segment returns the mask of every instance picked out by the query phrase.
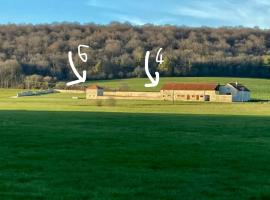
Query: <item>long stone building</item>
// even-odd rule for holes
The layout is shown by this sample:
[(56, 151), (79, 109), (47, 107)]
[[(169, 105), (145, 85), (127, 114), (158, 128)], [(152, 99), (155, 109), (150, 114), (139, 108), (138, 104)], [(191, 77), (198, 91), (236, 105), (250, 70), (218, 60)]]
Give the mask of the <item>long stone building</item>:
[(102, 87), (95, 85), (89, 86), (86, 90), (86, 99), (119, 99), (142, 100), (156, 100), (179, 101), (186, 101), (225, 102), (245, 102), (250, 101), (250, 90), (241, 84), (237, 83), (229, 83), (225, 85), (214, 84), (208, 83), (168, 83), (163, 85), (159, 92), (134, 92), (126, 91), (128, 92), (114, 91), (105, 91)]

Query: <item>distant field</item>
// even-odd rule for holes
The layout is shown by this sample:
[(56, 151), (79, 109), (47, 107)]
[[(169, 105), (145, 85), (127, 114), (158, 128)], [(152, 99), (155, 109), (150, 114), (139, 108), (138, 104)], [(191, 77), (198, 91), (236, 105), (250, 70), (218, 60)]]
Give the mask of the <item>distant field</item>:
[[(114, 102), (115, 106), (113, 106), (108, 102), (102, 102), (102, 106), (97, 106), (98, 102), (94, 100), (86, 100), (84, 94), (53, 94), (42, 96), (15, 98), (10, 98), (16, 95), (20, 90), (10, 90), (0, 89), (0, 109), (11, 110), (28, 110), (61, 111), (76, 111), (99, 112), (120, 112), (143, 113), (163, 113), (186, 114), (210, 114), (233, 115), (270, 115), (270, 103), (265, 102), (251, 103), (234, 103), (230, 104), (226, 103), (186, 102), (176, 102), (174, 106), (170, 101), (130, 101), (118, 100)], [(251, 90), (252, 98), (264, 100), (270, 100), (270, 80), (264, 79), (236, 78), (162, 78), (158, 88), (152, 89), (145, 89), (143, 84), (149, 81), (146, 79), (129, 79), (105, 81), (91, 82), (86, 83), (86, 85), (96, 83), (102, 86), (113, 88), (118, 88), (124, 85), (129, 86), (131, 90), (144, 91), (144, 90), (151, 91), (158, 91), (164, 82), (207, 82), (220, 83), (222, 84), (234, 81), (238, 81), (246, 85)], [(71, 99), (75, 96), (81, 99)]]
[[(224, 115), (251, 115), (270, 116), (270, 103), (265, 102), (253, 103), (218, 103), (196, 102), (177, 102), (173, 105), (171, 101), (142, 101), (118, 100), (114, 102), (104, 101), (100, 102), (95, 100), (86, 100), (84, 94), (52, 94), (40, 96), (13, 98), (19, 90), (6, 90), (0, 89), (0, 110), (24, 110), (33, 111), (31, 110), (40, 111), (71, 111), (94, 112), (114, 112), (137, 113), (160, 113), (183, 114), (201, 114)], [(81, 99), (72, 99), (72, 97), (78, 97)]]
[[(104, 101), (86, 100), (84, 94), (53, 94), (40, 96), (13, 98), (19, 90), (0, 89), (0, 200), (12, 199), (68, 199), (72, 200), (83, 199), (100, 200), (104, 199), (125, 200), (129, 199), (154, 200), (232, 199), (259, 200), (270, 199), (270, 117), (270, 103), (264, 102), (238, 103), (178, 102), (174, 104), (167, 101)], [(270, 99), (269, 80), (261, 79), (236, 79), (252, 89), (253, 98)], [(127, 80), (101, 81), (98, 84), (115, 88), (126, 82), (132, 90), (144, 90), (143, 84), (149, 82), (145, 79), (129, 79)], [(185, 82), (189, 81), (225, 83), (236, 80), (232, 78), (177, 78), (173, 79), (161, 78), (162, 82)]]
[(136, 79), (138, 78), (130, 79), (113, 80), (99, 81), (95, 82), (95, 81), (88, 82), (89, 84), (93, 83), (97, 83), (103, 86), (106, 86), (112, 88), (118, 88), (119, 86), (127, 84), (132, 90), (145, 91), (158, 91), (164, 83), (171, 82), (193, 82), (214, 83), (225, 84), (231, 82), (235, 82), (237, 81), (247, 86), (252, 92), (252, 96), (253, 98), (264, 99), (270, 99), (270, 79), (266, 79), (246, 78), (241, 78), (207, 77), (183, 77), (167, 78), (161, 77), (160, 82), (157, 88), (152, 89), (148, 89), (144, 87), (144, 84), (149, 82), (149, 80), (145, 78), (146, 79)]

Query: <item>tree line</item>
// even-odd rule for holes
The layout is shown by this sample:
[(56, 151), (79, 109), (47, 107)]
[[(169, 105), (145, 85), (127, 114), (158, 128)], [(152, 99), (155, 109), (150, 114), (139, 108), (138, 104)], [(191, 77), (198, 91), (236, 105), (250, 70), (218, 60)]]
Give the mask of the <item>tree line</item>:
[[(230, 27), (212, 28), (205, 27), (193, 28), (182, 26), (156, 26), (152, 25), (134, 26), (127, 23), (112, 23), (106, 26), (93, 24), (60, 23), (60, 24), (26, 25), (0, 25), (0, 87), (44, 88), (53, 87), (58, 83), (76, 79), (68, 63), (68, 51), (72, 51), (75, 65), (80, 71), (87, 70), (87, 80), (139, 77), (144, 77), (144, 58), (147, 50), (154, 52), (163, 47), (164, 63), (158, 66), (155, 60), (155, 53), (151, 53), (150, 66), (153, 72), (157, 70), (164, 76), (224, 76), (257, 77), (270, 78), (270, 30), (263, 30), (256, 28)], [(91, 47), (83, 50), (87, 54), (89, 59), (86, 63), (81, 62), (77, 54), (77, 48), (80, 43)]]

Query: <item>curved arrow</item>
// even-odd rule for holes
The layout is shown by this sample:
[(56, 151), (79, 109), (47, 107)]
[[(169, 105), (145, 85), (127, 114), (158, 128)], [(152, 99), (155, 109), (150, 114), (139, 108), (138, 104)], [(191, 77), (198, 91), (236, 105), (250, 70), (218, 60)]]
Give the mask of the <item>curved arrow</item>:
[(151, 82), (150, 84), (145, 84), (145, 87), (156, 87), (158, 85), (159, 81), (159, 73), (157, 72), (155, 72), (156, 80), (153, 78), (149, 71), (149, 63), (150, 51), (148, 51), (146, 52), (145, 63), (145, 71), (148, 77)]
[(69, 51), (68, 56), (70, 65), (72, 69), (72, 70), (77, 78), (79, 79), (71, 82), (69, 82), (65, 85), (70, 86), (71, 86), (75, 84), (81, 83), (86, 81), (86, 73), (85, 69), (83, 72), (83, 76), (80, 75), (74, 65), (74, 63), (72, 57), (72, 53), (73, 52)]

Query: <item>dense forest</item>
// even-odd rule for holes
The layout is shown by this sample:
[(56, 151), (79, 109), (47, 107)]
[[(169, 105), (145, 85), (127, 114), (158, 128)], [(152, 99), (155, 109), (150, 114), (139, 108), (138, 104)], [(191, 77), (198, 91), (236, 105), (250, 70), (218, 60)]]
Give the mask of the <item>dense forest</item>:
[[(150, 66), (152, 71), (158, 70), (162, 76), (229, 76), (270, 78), (270, 30), (266, 30), (237, 27), (209, 28), (205, 27), (197, 28), (169, 26), (155, 26), (151, 25), (137, 26), (127, 24), (112, 23), (106, 26), (91, 24), (84, 25), (63, 23), (64, 24), (36, 25), (0, 25), (0, 87), (43, 88), (55, 86), (57, 82), (63, 82), (76, 79), (68, 63), (68, 51), (72, 51), (75, 65), (80, 71), (87, 70), (87, 79), (107, 79), (137, 77), (144, 77), (144, 53), (148, 50), (153, 51)], [(77, 54), (77, 48), (80, 43), (91, 47), (83, 50), (88, 56), (88, 61), (83, 63)], [(158, 66), (155, 60), (155, 53), (159, 48), (163, 48), (164, 63)]]

